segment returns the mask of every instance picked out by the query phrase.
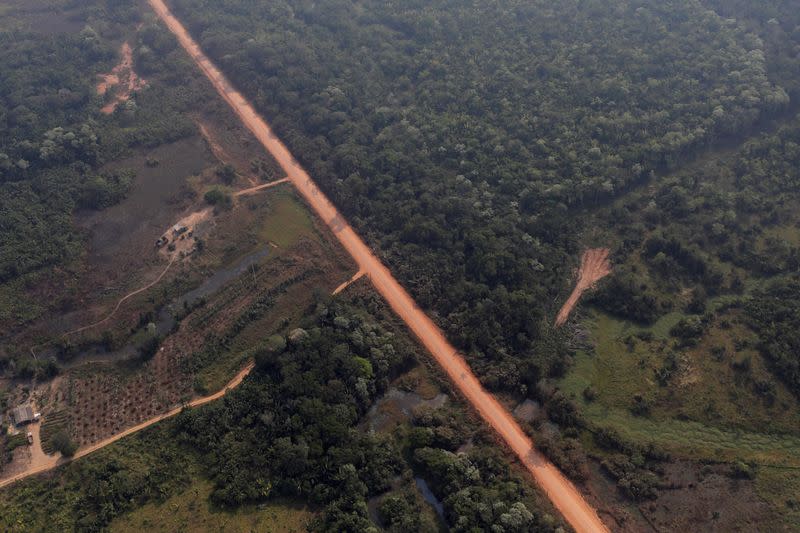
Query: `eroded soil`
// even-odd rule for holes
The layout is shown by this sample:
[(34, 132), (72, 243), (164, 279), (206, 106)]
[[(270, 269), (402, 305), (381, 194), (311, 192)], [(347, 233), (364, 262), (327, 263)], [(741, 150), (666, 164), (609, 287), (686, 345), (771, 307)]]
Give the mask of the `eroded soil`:
[(581, 265), (578, 274), (578, 280), (571, 294), (558, 313), (555, 323), (556, 327), (563, 325), (567, 320), (571, 312), (584, 292), (593, 288), (596, 282), (611, 273), (611, 265), (608, 259), (609, 252), (609, 248), (596, 248), (586, 250), (582, 256)]
[(112, 114), (119, 104), (128, 101), (133, 93), (145, 87), (147, 82), (138, 76), (133, 67), (133, 58), (132, 49), (129, 43), (125, 41), (120, 50), (121, 61), (114, 67), (110, 73), (100, 75), (100, 80), (96, 87), (97, 94), (103, 96), (107, 94), (110, 90), (114, 90), (113, 98), (105, 105), (101, 108), (101, 112), (105, 114)]

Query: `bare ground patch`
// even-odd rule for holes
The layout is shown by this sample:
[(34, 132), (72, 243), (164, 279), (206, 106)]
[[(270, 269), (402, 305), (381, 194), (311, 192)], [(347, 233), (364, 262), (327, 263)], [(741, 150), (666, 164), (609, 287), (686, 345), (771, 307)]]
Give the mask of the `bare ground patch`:
[(114, 67), (110, 73), (100, 75), (100, 81), (97, 83), (96, 90), (99, 95), (104, 96), (111, 93), (111, 100), (101, 108), (101, 112), (105, 114), (112, 114), (119, 104), (128, 101), (133, 93), (145, 87), (147, 82), (138, 76), (133, 67), (133, 60), (132, 49), (129, 43), (125, 42), (121, 47), (120, 52), (120, 62)]
[(560, 326), (564, 324), (583, 293), (592, 288), (596, 282), (611, 273), (611, 267), (608, 257), (610, 250), (607, 248), (595, 248), (586, 250), (582, 256), (581, 265), (578, 274), (578, 280), (576, 285), (568, 299), (564, 304), (557, 315), (555, 323), (556, 327)]

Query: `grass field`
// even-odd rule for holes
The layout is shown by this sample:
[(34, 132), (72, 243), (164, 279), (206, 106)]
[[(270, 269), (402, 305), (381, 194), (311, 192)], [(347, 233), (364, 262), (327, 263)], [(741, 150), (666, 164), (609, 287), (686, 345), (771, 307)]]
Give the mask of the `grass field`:
[(687, 420), (663, 419), (636, 417), (624, 410), (608, 408), (598, 405), (591, 405), (583, 409), (584, 414), (592, 421), (601, 426), (613, 428), (628, 439), (642, 444), (653, 443), (664, 449), (679, 453), (684, 457), (701, 460), (728, 461), (739, 459), (772, 465), (800, 467), (800, 457), (797, 453), (800, 448), (800, 437), (789, 435), (776, 435), (725, 429)]
[[(755, 475), (754, 481), (746, 481), (741, 495), (753, 491), (752, 502), (732, 494), (725, 499), (726, 505), (757, 505), (751, 509), (756, 512), (760, 500), (767, 504), (775, 521), (763, 525), (768, 530), (800, 531), (800, 406), (796, 397), (771, 374), (758, 350), (756, 337), (746, 326), (741, 309), (720, 310), (720, 305), (734, 297), (712, 299), (707, 308), (716, 310), (715, 316), (694, 346), (682, 346), (668, 333), (685, 315), (679, 311), (667, 314), (650, 327), (639, 326), (592, 310), (583, 324), (588, 331), (588, 346), (575, 354), (574, 363), (560, 384), (563, 391), (573, 399), (583, 417), (594, 427), (614, 429), (624, 440), (644, 446), (651, 444), (671, 455), (673, 459), (694, 461), (696, 470), (704, 463), (749, 463)], [(604, 453), (586, 431), (581, 440), (586, 448), (602, 457)], [(758, 383), (772, 383), (772, 400), (767, 399), (759, 390)], [(646, 412), (635, 415), (636, 396), (642, 398), (647, 406)], [(595, 393), (590, 402), (583, 394), (588, 387)], [(663, 504), (671, 507), (681, 501), (677, 496)], [(664, 378), (664, 368), (671, 369), (668, 378)], [(691, 497), (704, 498), (694, 491)], [(763, 282), (754, 280), (752, 288)]]
[(232, 512), (214, 508), (208, 501), (212, 488), (211, 483), (197, 478), (187, 489), (158, 504), (150, 503), (112, 522), (109, 531), (117, 533), (136, 533), (144, 531), (177, 533), (184, 532), (204, 532), (249, 533), (253, 531), (282, 533), (303, 532), (314, 515), (307, 507), (295, 503), (278, 501), (256, 506), (243, 506)]
[(760, 469), (756, 478), (756, 491), (758, 495), (774, 505), (782, 518), (787, 531), (800, 531), (800, 469), (774, 468), (769, 467)]
[(272, 242), (283, 248), (290, 246), (300, 238), (313, 235), (314, 229), (309, 212), (291, 192), (281, 190), (273, 193), (270, 213), (266, 216), (261, 225), (259, 235), (264, 242)]
[[(736, 317), (727, 315), (731, 323), (727, 329), (714, 324), (696, 347), (679, 349), (668, 339), (668, 331), (681, 317), (676, 313), (667, 315), (651, 328), (638, 327), (598, 312), (589, 323), (594, 350), (578, 351), (572, 368), (560, 385), (580, 405), (582, 413), (589, 421), (602, 427), (611, 427), (630, 439), (642, 443), (652, 443), (690, 458), (716, 460), (745, 459), (768, 464), (800, 466), (800, 438), (797, 400), (781, 385), (775, 387), (775, 402), (770, 405), (755, 393), (753, 383), (769, 378), (767, 369), (752, 344), (742, 347), (741, 342), (748, 339), (748, 331), (736, 322)], [(649, 416), (635, 416), (629, 411), (637, 394), (650, 404)], [(656, 372), (666, 365), (668, 360), (676, 361), (677, 368), (666, 383), (659, 383)], [(747, 357), (751, 362), (747, 374), (732, 369), (732, 363)], [(628, 336), (644, 332), (652, 333), (654, 339), (646, 341), (637, 338), (626, 343)], [(719, 361), (710, 355), (714, 346), (724, 346), (725, 354)], [(582, 393), (589, 386), (597, 392), (592, 403), (585, 400)], [(737, 350), (733, 338), (741, 344)]]

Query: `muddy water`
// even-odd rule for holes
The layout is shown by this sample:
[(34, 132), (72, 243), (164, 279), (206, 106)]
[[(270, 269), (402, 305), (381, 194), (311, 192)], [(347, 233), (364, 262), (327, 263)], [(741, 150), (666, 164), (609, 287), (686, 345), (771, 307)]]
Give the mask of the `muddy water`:
[(160, 310), (156, 324), (158, 335), (165, 335), (171, 330), (175, 323), (175, 313), (179, 311), (186, 306), (190, 306), (202, 298), (206, 298), (221, 289), (224, 285), (240, 276), (244, 275), (258, 263), (268, 256), (271, 248), (269, 244), (245, 256), (229, 268), (218, 270), (198, 287), (177, 298)]
[(364, 427), (370, 430), (378, 431), (391, 421), (391, 412), (397, 410), (406, 418), (410, 418), (416, 408), (424, 407), (434, 409), (438, 408), (443, 406), (447, 400), (447, 395), (442, 393), (438, 394), (434, 398), (427, 400), (415, 392), (408, 392), (402, 391), (396, 388), (390, 388), (368, 411), (365, 416)]

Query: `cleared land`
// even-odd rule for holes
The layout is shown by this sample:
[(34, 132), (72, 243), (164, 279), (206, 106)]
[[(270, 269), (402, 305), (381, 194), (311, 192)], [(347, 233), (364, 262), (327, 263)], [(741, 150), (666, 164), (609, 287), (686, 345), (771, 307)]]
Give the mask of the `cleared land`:
[(119, 65), (118, 63), (109, 74), (101, 75), (101, 80), (98, 84), (96, 89), (99, 95), (104, 96), (110, 91), (116, 91), (113, 95), (112, 100), (105, 105), (101, 110), (104, 114), (112, 114), (119, 104), (129, 100), (133, 92), (141, 89), (146, 86), (146, 81), (139, 77), (133, 68), (133, 60), (132, 49), (129, 43), (125, 42), (122, 46), (120, 52), (121, 57)]
[(564, 324), (583, 293), (593, 287), (597, 281), (611, 273), (611, 267), (608, 259), (609, 249), (605, 248), (588, 249), (582, 256), (581, 265), (579, 270), (577, 283), (571, 294), (558, 313), (555, 323), (557, 327)]
[(255, 364), (251, 363), (239, 372), (228, 384), (225, 388), (211, 395), (193, 400), (188, 405), (175, 408), (96, 443), (91, 446), (79, 449), (72, 459), (61, 458), (60, 454), (54, 455), (45, 455), (41, 450), (38, 437), (39, 423), (31, 430), (35, 431), (34, 454), (36, 459), (27, 470), (4, 479), (0, 480), (0, 488), (4, 487), (26, 477), (50, 470), (63, 463), (86, 456), (127, 436), (142, 430), (158, 422), (176, 415), (181, 412), (184, 408), (200, 406), (220, 398), (226, 394), (229, 389), (234, 388), (240, 384), (253, 368)]

